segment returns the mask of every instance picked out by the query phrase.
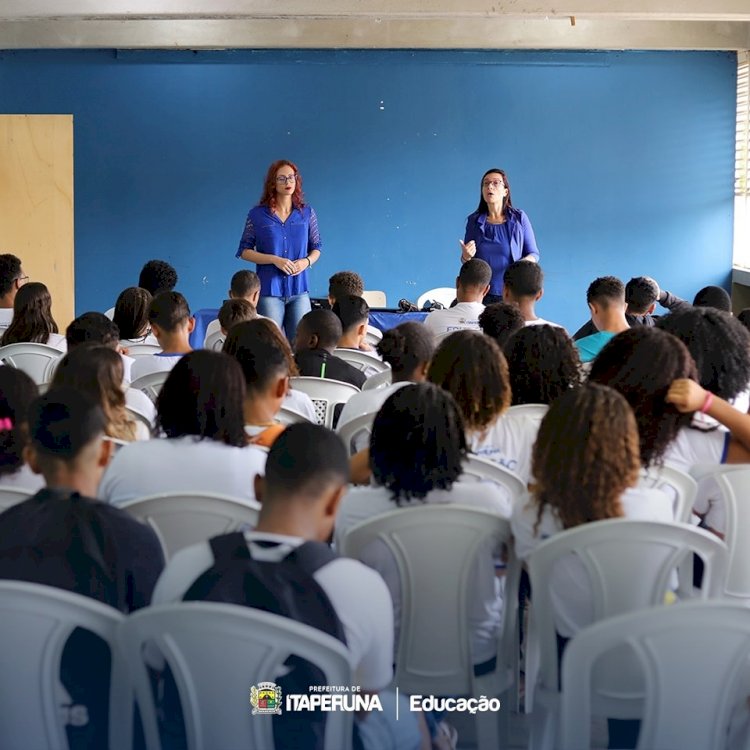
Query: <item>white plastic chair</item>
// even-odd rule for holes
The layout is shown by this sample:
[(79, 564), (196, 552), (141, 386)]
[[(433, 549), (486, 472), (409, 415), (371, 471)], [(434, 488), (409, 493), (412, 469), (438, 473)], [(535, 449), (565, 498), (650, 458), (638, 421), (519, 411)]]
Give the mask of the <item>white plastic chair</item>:
[(548, 404), (521, 404), (512, 406), (507, 410), (507, 414), (518, 414), (525, 415), (540, 421), (544, 418), (549, 408)]
[(381, 330), (374, 326), (368, 324), (365, 339), (373, 348), (382, 340), (383, 334)]
[(479, 481), (490, 481), (502, 486), (510, 493), (514, 507), (526, 491), (526, 484), (521, 477), (497, 463), (474, 455), (469, 455), (464, 462), (462, 477), (474, 478)]
[(354, 440), (364, 434), (368, 440), (372, 430), (372, 425), (377, 411), (359, 415), (337, 427), (336, 431), (344, 443), (351, 456), (358, 452)]
[(169, 371), (156, 371), (140, 376), (130, 383), (130, 388), (140, 390), (144, 393), (155, 403), (157, 399), (161, 389), (169, 375)]
[[(478, 555), (489, 542), (498, 547), (503, 543), (510, 545), (510, 522), (488, 511), (454, 505), (427, 506), (398, 510), (377, 516), (351, 528), (343, 537), (341, 554), (361, 559), (368, 546), (377, 541), (386, 545), (396, 561), (401, 589), (401, 616), (394, 682), (403, 693), (442, 696), (499, 696), (514, 687), (517, 649), (514, 645), (519, 567), (510, 548), (505, 587), (503, 627), (498, 639), (497, 665), (493, 673), (475, 676), (471, 654), (468, 613), (471, 607)], [(478, 750), (497, 750), (502, 735), (507, 745), (508, 702), (502, 706), (500, 714), (480, 711), (475, 714)]]
[(390, 367), (385, 369), (368, 377), (362, 387), (362, 390), (373, 390), (390, 385), (392, 382), (392, 371)]
[(36, 490), (26, 489), (15, 487), (9, 487), (0, 485), (0, 513), (8, 508), (21, 502), (36, 494)]
[(674, 495), (674, 513), (675, 521), (683, 523), (689, 523), (698, 487), (697, 482), (689, 475), (673, 467), (666, 465), (651, 467), (642, 471), (639, 481), (639, 486), (669, 491)]
[(162, 348), (158, 345), (147, 343), (128, 343), (126, 347), (128, 351), (128, 356), (135, 358), (143, 356), (148, 356), (162, 352)]
[(385, 291), (375, 290), (364, 290), (361, 297), (366, 301), (367, 305), (372, 308), (385, 308), (387, 305), (387, 299)]
[(333, 355), (348, 362), (359, 370), (375, 369), (379, 372), (390, 370), (390, 366), (371, 354), (366, 352), (352, 349), (338, 348), (333, 351)]
[[(261, 682), (272, 682), (288, 656), (293, 653), (318, 666), (325, 676), (324, 685), (352, 685), (352, 679), (346, 646), (331, 636), (287, 618), (243, 606), (202, 602), (182, 602), (177, 604), (149, 607), (131, 615), (119, 630), (118, 640), (126, 658), (141, 710), (148, 750), (160, 750), (157, 721), (150, 680), (143, 656), (145, 644), (149, 644), (148, 652), (158, 649), (169, 664), (179, 691), (187, 738), (187, 747), (191, 750), (242, 748), (246, 750), (269, 750), (274, 747), (271, 716), (252, 716), (248, 698), (251, 687)], [(326, 714), (324, 750), (348, 750), (351, 746), (353, 713), (334, 711)]]
[(298, 423), (304, 423), (309, 424), (310, 420), (304, 415), (294, 410), (282, 406), (276, 415), (276, 419), (283, 424), (288, 425)]
[(560, 750), (582, 750), (590, 747), (590, 720), (592, 713), (592, 689), (599, 695), (617, 687), (617, 675), (603, 673), (597, 662), (603, 656), (625, 651), (631, 666), (640, 674), (643, 689), (629, 698), (643, 709), (633, 713), (642, 718), (637, 747), (643, 750), (657, 749), (724, 748), (734, 694), (732, 689), (746, 667), (750, 645), (750, 609), (731, 603), (717, 601), (679, 604), (619, 616), (596, 624), (583, 630), (567, 645), (562, 664), (561, 732)]
[(130, 417), (137, 421), (143, 423), (148, 429), (150, 433), (154, 426), (154, 425), (148, 416), (138, 409), (128, 405), (126, 405), (125, 408), (128, 413)]
[(427, 291), (420, 295), (417, 301), (417, 308), (421, 311), (426, 301), (429, 300), (439, 302), (444, 305), (445, 308), (449, 308), (454, 299), (456, 299), (456, 288), (455, 287), (446, 287), (434, 288)]
[(205, 493), (188, 493), (176, 492), (158, 494), (129, 501), (118, 506), (154, 529), (162, 547), (167, 560), (178, 550), (221, 534), (246, 526), (255, 528), (260, 504), (219, 494)]
[(76, 627), (81, 627), (99, 636), (110, 645), (112, 660), (109, 700), (109, 747), (113, 750), (130, 748), (133, 703), (116, 644), (116, 630), (125, 617), (117, 610), (93, 599), (56, 588), (27, 582), (3, 580), (0, 584), (0, 720), (2, 750), (61, 750), (68, 747), (58, 686), (62, 651), (69, 636)]
[(346, 403), (352, 395), (361, 391), (357, 387), (351, 384), (331, 379), (305, 376), (290, 377), (290, 386), (307, 394), (313, 402), (318, 423), (332, 429), (335, 407), (339, 404)]
[[(557, 713), (559, 706), (557, 642), (554, 607), (551, 592), (556, 583), (555, 567), (573, 563), (573, 553), (590, 581), (593, 622), (664, 603), (673, 574), (685, 556), (695, 552), (704, 562), (704, 576), (701, 589), (695, 596), (705, 599), (718, 597), (723, 590), (727, 566), (727, 547), (713, 534), (684, 524), (618, 519), (611, 519), (586, 524), (561, 532), (542, 542), (526, 560), (532, 592), (527, 645), (526, 700), (533, 708), (530, 748), (556, 749)], [(627, 707), (623, 716), (619, 704), (596, 705), (605, 717), (629, 718), (632, 708)], [(626, 663), (619, 660), (625, 691), (633, 689), (633, 680)], [(538, 682), (535, 648), (538, 644)]]
[(206, 336), (203, 348), (216, 351), (221, 351), (226, 337), (220, 330), (218, 330)]
[(55, 370), (63, 354), (60, 350), (45, 344), (29, 342), (24, 342), (0, 346), (0, 360), (4, 365), (14, 367), (25, 372), (39, 385), (49, 383), (52, 379)]

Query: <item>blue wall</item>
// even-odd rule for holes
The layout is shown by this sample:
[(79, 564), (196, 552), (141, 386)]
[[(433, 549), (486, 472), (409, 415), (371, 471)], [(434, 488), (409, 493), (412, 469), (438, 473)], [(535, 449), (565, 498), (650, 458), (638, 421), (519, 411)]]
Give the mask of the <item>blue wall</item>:
[(194, 309), (218, 305), (239, 262), (233, 259), (248, 208), (257, 201), (267, 164), (288, 157), (300, 165), (307, 199), (318, 211), (325, 253), (312, 274), (312, 293), (324, 295), (329, 274), (347, 267), (361, 272), (370, 288), (386, 290), (390, 304), (434, 286), (450, 285), (455, 277), (466, 215), (476, 208), (480, 175), (490, 165), (508, 170), (515, 205), (525, 209), (534, 225), (546, 274), (546, 294), (538, 312), (573, 328), (586, 318), (585, 288), (596, 275), (652, 275), (671, 291), (689, 297), (703, 284), (728, 282), (731, 263), (736, 56), (728, 53), (667, 53), (271, 51), (176, 52), (26, 51), (0, 53), (0, 111), (4, 113), (73, 113), (75, 126), (76, 311), (109, 308), (122, 287), (135, 283), (142, 262), (155, 256), (170, 260), (180, 273), (180, 286)]

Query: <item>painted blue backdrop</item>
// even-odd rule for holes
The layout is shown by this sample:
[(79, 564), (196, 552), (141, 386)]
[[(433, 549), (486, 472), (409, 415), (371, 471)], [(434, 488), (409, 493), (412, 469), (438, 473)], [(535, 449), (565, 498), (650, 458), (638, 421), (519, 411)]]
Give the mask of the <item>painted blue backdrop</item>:
[(312, 293), (324, 295), (329, 274), (347, 267), (361, 272), (369, 289), (384, 289), (390, 302), (454, 282), (466, 217), (476, 207), (482, 171), (494, 165), (508, 170), (514, 203), (528, 212), (536, 232), (547, 285), (539, 313), (573, 328), (586, 319), (585, 288), (596, 275), (652, 275), (671, 291), (689, 297), (703, 284), (728, 282), (731, 261), (736, 57), (730, 53), (558, 52), (244, 51), (198, 52), (22, 51), (0, 53), (0, 113), (73, 113), (75, 141), (76, 312), (110, 307), (121, 289), (136, 282), (141, 264), (157, 256), (174, 263), (192, 309), (219, 306), (232, 273), (243, 265), (234, 256), (248, 208), (257, 201), (267, 164), (284, 157), (299, 163), (307, 198), (318, 212), (325, 252), (312, 273)]

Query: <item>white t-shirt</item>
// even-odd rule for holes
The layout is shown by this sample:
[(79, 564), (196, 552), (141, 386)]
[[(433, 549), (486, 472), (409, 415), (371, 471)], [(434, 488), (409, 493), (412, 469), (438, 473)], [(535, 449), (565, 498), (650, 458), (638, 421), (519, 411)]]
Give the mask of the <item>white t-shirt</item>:
[[(400, 388), (412, 384), (408, 381), (401, 381), (378, 389), (362, 391), (353, 395), (344, 406), (337, 425), (338, 428), (355, 418), (367, 414), (375, 414), (389, 397)], [(364, 429), (353, 436), (352, 442), (356, 452), (368, 447), (370, 430)]]
[(464, 302), (456, 304), (454, 307), (430, 312), (423, 323), (434, 332), (436, 337), (442, 337), (459, 330), (480, 330), (478, 319), (485, 306), (479, 302)]
[(294, 388), (290, 388), (281, 405), (285, 408), (290, 409), (300, 414), (308, 419), (311, 423), (316, 423), (317, 419), (314, 406), (309, 396), (305, 393)]
[[(572, 554), (569, 559), (560, 560), (556, 566), (551, 583), (551, 595), (555, 613), (556, 628), (560, 635), (566, 638), (572, 637), (580, 630), (593, 622), (590, 581), (584, 567), (579, 559)], [(537, 517), (537, 507), (528, 495), (514, 510), (511, 520), (516, 555), (524, 561), (542, 541), (563, 530), (562, 525), (556, 515), (550, 508), (546, 508), (535, 534), (534, 529)], [(624, 519), (673, 522), (672, 498), (660, 490), (637, 487), (628, 489), (620, 496)]]
[(193, 436), (185, 436), (180, 438), (160, 439), (131, 443), (119, 449), (100, 482), (98, 497), (115, 505), (134, 499), (160, 493), (185, 491), (217, 493), (243, 500), (255, 501), (254, 476), (264, 473), (267, 452), (254, 446), (236, 447), (209, 439), (200, 440)]
[(561, 325), (541, 318), (538, 318), (534, 320), (529, 320), (525, 321), (525, 326), (548, 325), (553, 327), (557, 327), (564, 328)]
[[(476, 582), (476, 595), (469, 614), (469, 621), (472, 634), (472, 655), (475, 665), (484, 662), (496, 655), (497, 636), (501, 626), (502, 600), (500, 581), (495, 575), (494, 555), (500, 552), (489, 546), (480, 552), (472, 579)], [(346, 531), (360, 522), (401, 508), (420, 507), (424, 502), (415, 501), (398, 506), (391, 498), (391, 492), (382, 486), (351, 488), (343, 499), (336, 517), (335, 540), (339, 545)], [(424, 501), (428, 504), (456, 504), (492, 511), (505, 518), (510, 516), (512, 509), (510, 500), (503, 489), (491, 483), (464, 482), (459, 480), (450, 490), (436, 490), (428, 494)], [(396, 632), (398, 636), (401, 613), (401, 589), (396, 562), (387, 547), (380, 542), (374, 542), (366, 551), (363, 560), (382, 575), (391, 593), (393, 600)]]
[(542, 418), (528, 413), (520, 413), (506, 412), (482, 434), (475, 432), (467, 434), (470, 451), (480, 457), (493, 461), (514, 472), (526, 482), (530, 480), (532, 452)]
[[(373, 570), (353, 559), (339, 558), (323, 566), (314, 574), (314, 578), (329, 598), (343, 627), (355, 682), (364, 690), (375, 691), (382, 689), (390, 683), (392, 676), (393, 642), (393, 611), (389, 592), (381, 577)], [(156, 584), (152, 599), (153, 604), (180, 601), (197, 578), (213, 565), (214, 557), (207, 541), (179, 550), (171, 559)], [(280, 560), (305, 540), (300, 538), (260, 532), (245, 532), (254, 559)], [(279, 546), (268, 548), (252, 544), (257, 540), (279, 542)]]
[(53, 347), (64, 353), (68, 352), (67, 351), (67, 342), (65, 336), (61, 334), (57, 333), (50, 333), (47, 341), (46, 345)]
[(10, 308), (0, 308), (0, 334), (2, 334), (10, 325), (13, 319), (14, 311), (12, 307)]
[(137, 357), (131, 368), (131, 382), (147, 374), (154, 372), (170, 371), (184, 354), (166, 353), (158, 353), (156, 354)]
[(29, 490), (29, 496), (34, 494), (45, 486), (45, 482), (42, 474), (35, 474), (25, 462), (18, 470), (11, 474), (5, 474), (0, 477), (0, 487), (18, 489)]

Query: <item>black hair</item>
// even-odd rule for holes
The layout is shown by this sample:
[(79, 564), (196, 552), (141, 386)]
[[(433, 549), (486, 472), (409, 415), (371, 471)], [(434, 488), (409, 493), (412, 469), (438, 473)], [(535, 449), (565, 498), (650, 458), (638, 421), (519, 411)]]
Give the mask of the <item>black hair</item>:
[(508, 288), (515, 297), (535, 297), (543, 288), (543, 284), (544, 276), (541, 268), (538, 263), (522, 260), (509, 264), (504, 273), (503, 280), (504, 288)]
[(364, 282), (362, 278), (358, 273), (351, 271), (341, 271), (332, 275), (329, 280), (329, 287), (328, 294), (334, 301), (341, 297), (348, 295), (362, 296), (364, 289)]
[(745, 327), (730, 314), (713, 307), (693, 307), (664, 316), (658, 320), (658, 327), (674, 335), (686, 345), (697, 367), (699, 381), (702, 387), (714, 393), (721, 398), (729, 400), (746, 390), (750, 381), (750, 334)]
[(24, 463), (23, 450), (28, 441), (28, 431), (27, 418), (29, 406), (38, 395), (38, 387), (31, 377), (21, 370), (8, 366), (1, 366), (0, 371), (0, 477), (15, 473)]
[(66, 329), (66, 339), (68, 352), (80, 344), (93, 343), (101, 344), (110, 348), (117, 348), (120, 337), (120, 332), (117, 325), (102, 313), (93, 311), (84, 313), (72, 321)]
[(242, 322), (249, 321), (257, 317), (257, 313), (255, 307), (248, 301), (242, 297), (238, 297), (224, 301), (219, 311), (218, 316), (219, 323), (221, 328), (228, 332), (236, 325)]
[(590, 284), (587, 290), (587, 303), (597, 302), (608, 306), (610, 302), (624, 302), (624, 296), (625, 292), (623, 283), (617, 278), (612, 276), (598, 277)]
[(261, 285), (257, 273), (244, 269), (236, 272), (232, 277), (230, 284), (230, 291), (233, 296), (237, 298), (244, 298), (249, 296), (259, 289)]
[(260, 320), (252, 320), (238, 323), (231, 328), (224, 343), (223, 351), (237, 361), (242, 369), (248, 391), (263, 391), (273, 379), (289, 374), (287, 354), (269, 328), (266, 323)]
[(338, 317), (341, 322), (343, 334), (364, 322), (367, 322), (369, 315), (369, 307), (366, 301), (362, 297), (353, 295), (346, 295), (340, 298), (337, 298), (333, 306), (333, 313)]
[(162, 330), (168, 332), (174, 332), (179, 326), (190, 318), (191, 313), (185, 297), (180, 292), (167, 291), (155, 295), (150, 304), (148, 317), (150, 324), (156, 324)]
[(0, 296), (4, 296), (10, 292), (15, 281), (21, 277), (21, 260), (16, 256), (12, 254), (0, 254)]
[(175, 288), (178, 280), (178, 276), (174, 267), (166, 261), (160, 260), (151, 260), (144, 264), (139, 276), (138, 286), (147, 290), (154, 296), (162, 292), (171, 291)]
[(712, 308), (726, 312), (731, 312), (732, 307), (730, 295), (722, 287), (710, 285), (703, 288), (696, 294), (692, 304), (695, 306)]
[(410, 375), (420, 364), (427, 363), (431, 360), (435, 347), (434, 335), (431, 330), (421, 323), (411, 322), (406, 322), (386, 331), (376, 347), (378, 353), (386, 363), (390, 365), (394, 375)]
[(659, 290), (658, 286), (654, 280), (648, 277), (634, 277), (629, 280), (625, 286), (625, 301), (631, 314), (645, 314), (651, 306), (658, 300)]
[(11, 343), (34, 342), (46, 344), (51, 333), (58, 333), (58, 327), (51, 313), (51, 296), (47, 287), (41, 282), (31, 282), (22, 286), (17, 292), (14, 302), (14, 312), (12, 322), (2, 336), (2, 344), (6, 345)]
[(347, 451), (343, 441), (332, 431), (320, 425), (297, 423), (288, 426), (276, 439), (270, 449), (265, 466), (265, 486), (267, 495), (264, 502), (303, 496), (315, 500), (333, 484), (342, 485), (349, 481), (349, 463)]
[(492, 276), (492, 270), (489, 264), (484, 260), (477, 258), (473, 258), (462, 264), (459, 272), (458, 281), (462, 287), (472, 289), (483, 289), (490, 284)]
[(317, 309), (309, 312), (301, 319), (297, 329), (297, 337), (298, 341), (313, 335), (318, 335), (318, 348), (325, 349), (335, 348), (343, 333), (341, 321), (331, 310)]
[(737, 314), (736, 318), (744, 327), (750, 331), (750, 308), (745, 308)]
[(492, 303), (483, 310), (478, 319), (479, 325), (483, 333), (496, 341), (502, 348), (513, 334), (525, 326), (525, 318), (517, 306), (506, 303)]
[(577, 348), (563, 328), (549, 325), (532, 325), (520, 329), (506, 343), (504, 352), (508, 363), (512, 400), (513, 405), (532, 403), (548, 404), (581, 382), (580, 360)]
[(129, 287), (121, 292), (116, 302), (113, 319), (119, 330), (119, 336), (123, 339), (132, 340), (144, 337), (150, 332), (148, 317), (152, 296), (148, 290), (140, 287)]
[(192, 435), (213, 440), (234, 446), (244, 446), (247, 442), (244, 430), (243, 407), (246, 387), (242, 371), (238, 363), (226, 354), (209, 350), (196, 350), (181, 357), (170, 372), (157, 399), (157, 429), (170, 438)]
[(370, 464), (374, 481), (390, 490), (392, 499), (398, 504), (414, 498), (424, 500), (428, 493), (437, 489), (450, 489), (463, 471), (463, 461), (468, 453), (464, 424), (459, 407), (449, 392), (431, 383), (408, 384), (394, 392), (385, 402), (375, 417), (370, 440)]

